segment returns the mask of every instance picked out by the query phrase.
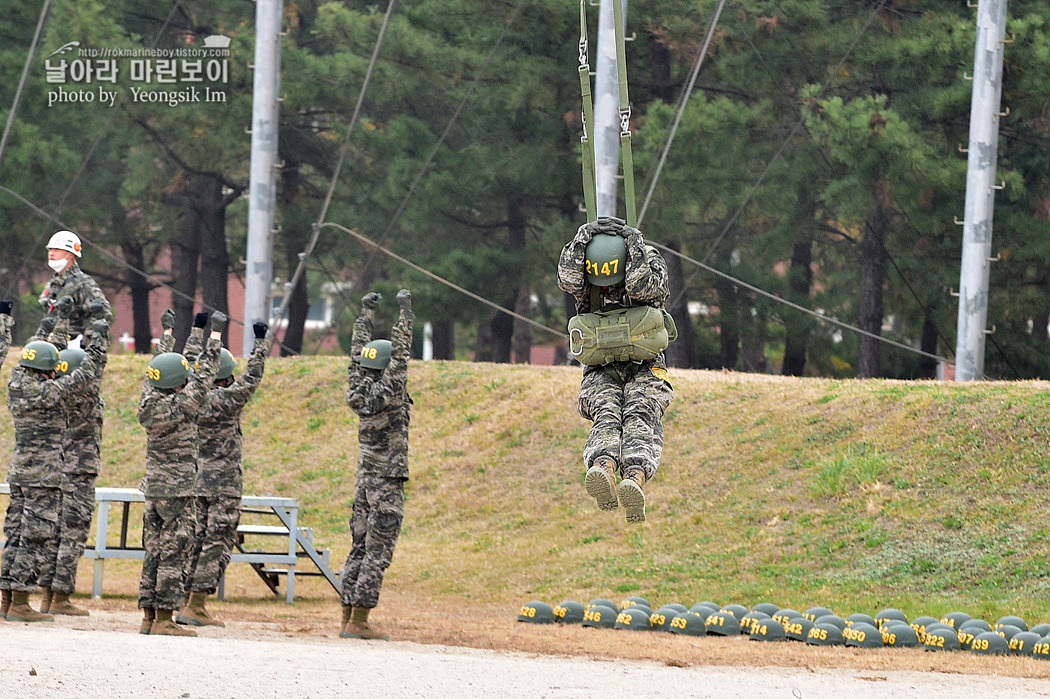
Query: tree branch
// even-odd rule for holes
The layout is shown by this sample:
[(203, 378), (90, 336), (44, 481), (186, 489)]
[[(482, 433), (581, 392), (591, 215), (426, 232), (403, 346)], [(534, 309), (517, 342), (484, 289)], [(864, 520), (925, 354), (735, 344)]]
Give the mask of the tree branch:
[(235, 192), (239, 196), (247, 187), (242, 184), (236, 183), (226, 178), (222, 173), (215, 171), (198, 169), (185, 162), (164, 140), (158, 132), (154, 129), (143, 119), (128, 114), (130, 118), (147, 132), (150, 136), (167, 154), (178, 167), (187, 173), (212, 178)]

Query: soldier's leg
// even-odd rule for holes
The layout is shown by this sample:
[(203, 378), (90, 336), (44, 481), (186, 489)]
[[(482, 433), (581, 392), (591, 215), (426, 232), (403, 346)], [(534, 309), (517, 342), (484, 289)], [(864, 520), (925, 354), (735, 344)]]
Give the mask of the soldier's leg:
[(196, 575), (196, 571), (203, 547), (208, 539), (208, 531), (211, 503), (211, 499), (206, 497), (195, 497), (195, 517), (194, 542), (187, 565), (186, 583), (187, 589), (192, 589), (192, 582)]
[(144, 551), (144, 557), (140, 581), (138, 607), (142, 609), (154, 610), (156, 602), (157, 569), (159, 558), (157, 546), (158, 534), (162, 521), (157, 511), (158, 500), (147, 499), (143, 516), (143, 530), (142, 539)]
[(157, 501), (157, 511), (160, 521), (160, 527), (157, 533), (156, 547), (158, 554), (156, 578), (155, 608), (159, 610), (174, 610), (180, 608), (185, 602), (185, 593), (184, 581), (186, 566), (193, 544), (193, 532), (195, 528), (195, 522), (192, 497), (177, 497)]
[(600, 510), (611, 510), (617, 508), (616, 485), (616, 474), (620, 458), (622, 434), (622, 414), (623, 392), (622, 385), (616, 376), (604, 370), (589, 370), (584, 373), (578, 404), (580, 415), (593, 422), (584, 448), (585, 486), (588, 494), (593, 496)]
[(40, 587), (44, 589), (45, 600), (41, 603), (41, 609), (46, 612), (50, 604), (51, 589), (56, 567), (56, 560), (58, 556), (64, 517), (64, 511), (67, 506), (67, 499), (64, 491), (60, 490), (60, 499), (58, 525), (55, 537), (49, 543), (49, 550), (42, 552), (37, 582)]
[(20, 531), (22, 523), (22, 514), (24, 507), (24, 490), (19, 486), (11, 485), (10, 490), (10, 498), (3, 526), (3, 532), (6, 539), (0, 559), (0, 590), (10, 591), (11, 587), (9, 575), (20, 540)]
[(9, 574), (12, 598), (7, 613), (7, 620), (29, 622), (54, 620), (52, 616), (40, 613), (30, 607), (28, 599), (30, 593), (36, 588), (37, 579), (44, 557), (53, 546), (53, 542), (57, 535), (61, 496), (58, 488), (23, 488), (24, 500), (19, 544), (14, 556)]
[(369, 516), (368, 487), (368, 477), (359, 476), (355, 488), (352, 516), (350, 520), (350, 527), (352, 538), (351, 548), (343, 567), (341, 575), (341, 602), (344, 607), (350, 607), (353, 603), (352, 599), (364, 557)]
[(96, 476), (92, 474), (72, 474), (62, 496), (63, 501), (59, 535), (58, 553), (55, 562), (55, 571), (51, 586), (54, 592), (68, 595), (73, 593), (75, 589), (77, 567), (84, 551), (90, 528), (91, 520), (95, 505), (94, 495)]
[[(215, 498), (198, 498), (197, 525), (197, 539), (194, 550), (198, 552), (189, 586), (190, 591), (212, 594), (217, 590), (219, 580), (230, 558), (230, 553), (235, 541), (240, 512), (238, 499), (214, 497)], [(201, 500), (207, 500), (207, 510), (202, 512), (200, 506)]]
[(404, 483), (402, 479), (378, 478), (368, 492), (369, 512), (364, 555), (350, 602), (354, 607), (373, 608), (377, 605), (385, 571), (390, 565), (404, 516)]
[(638, 373), (625, 387), (624, 422), (622, 461), (623, 480), (618, 488), (620, 503), (625, 509), (628, 522), (641, 522), (645, 520), (645, 501), (642, 487), (656, 472), (662, 455), (663, 435), (662, 417), (673, 396), (670, 384), (647, 367)]

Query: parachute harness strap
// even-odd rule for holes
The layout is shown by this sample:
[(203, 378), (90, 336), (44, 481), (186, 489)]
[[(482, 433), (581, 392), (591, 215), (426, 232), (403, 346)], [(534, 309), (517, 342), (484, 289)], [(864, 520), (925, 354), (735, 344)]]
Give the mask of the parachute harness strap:
[(593, 111), (590, 80), (590, 69), (588, 55), (588, 41), (585, 4), (587, 0), (580, 0), (580, 26), (581, 34), (579, 44), (579, 72), (582, 100), (582, 115), (583, 132), (581, 137), (583, 182), (586, 212), (589, 222), (597, 217), (596, 202), (596, 184), (594, 170), (594, 157), (593, 146), (588, 137), (587, 127), (589, 123), (593, 123)]

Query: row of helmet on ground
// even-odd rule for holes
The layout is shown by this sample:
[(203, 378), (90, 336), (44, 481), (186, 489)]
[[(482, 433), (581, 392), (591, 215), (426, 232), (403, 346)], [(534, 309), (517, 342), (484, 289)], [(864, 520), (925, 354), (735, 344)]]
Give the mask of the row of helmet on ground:
[(756, 604), (751, 608), (738, 604), (721, 605), (707, 601), (698, 603), (689, 608), (677, 603), (667, 604), (654, 611), (644, 597), (628, 597), (618, 604), (606, 598), (595, 599), (585, 606), (577, 601), (567, 600), (554, 607), (544, 601), (531, 601), (520, 607), (518, 622), (580, 624), (585, 627), (662, 631), (689, 636), (746, 636), (755, 641), (800, 641), (811, 645), (871, 648), (894, 647), (921, 647), (933, 651), (965, 650), (979, 654), (1027, 656), (1050, 660), (1050, 622), (1030, 626), (1019, 616), (1003, 616), (993, 624), (960, 611), (951, 612), (942, 617), (920, 616), (909, 621), (902, 610), (887, 608), (874, 615), (855, 613), (843, 618), (824, 607), (812, 607), (803, 612), (769, 603)]

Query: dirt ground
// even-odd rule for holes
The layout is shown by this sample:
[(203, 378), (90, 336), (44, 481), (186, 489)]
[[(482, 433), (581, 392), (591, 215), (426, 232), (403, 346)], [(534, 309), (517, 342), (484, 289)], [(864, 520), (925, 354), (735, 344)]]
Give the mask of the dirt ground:
[(516, 610), (436, 608), (392, 591), (372, 616), (395, 639), (387, 643), (338, 639), (338, 604), (325, 596), (299, 600), (291, 607), (278, 601), (236, 600), (208, 605), (228, 623), (226, 629), (204, 629), (196, 639), (139, 636), (137, 631), (140, 615), (131, 596), (77, 601), (92, 611), (88, 618), (61, 617), (51, 624), (0, 623), (0, 697), (167, 697), (178, 698), (360, 696), (463, 697), (588, 697), (601, 695), (715, 697), (802, 698), (844, 695), (852, 697), (894, 697), (937, 689), (996, 699), (1050, 696), (1050, 663), (1029, 658), (977, 656), (969, 653), (932, 653), (917, 649), (822, 648), (796, 643), (758, 643), (743, 638), (685, 637), (670, 634), (516, 623)]

